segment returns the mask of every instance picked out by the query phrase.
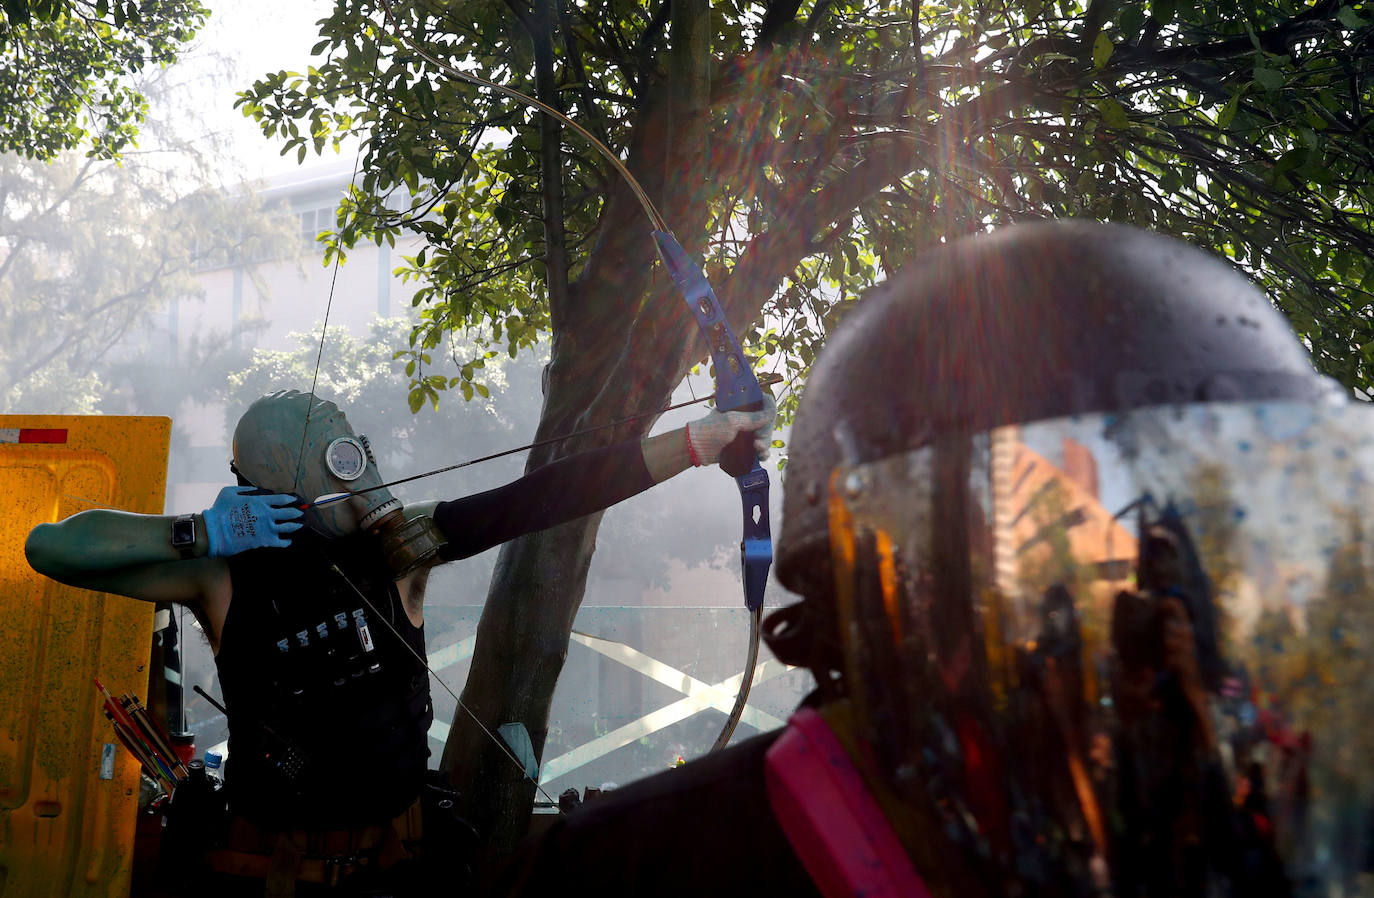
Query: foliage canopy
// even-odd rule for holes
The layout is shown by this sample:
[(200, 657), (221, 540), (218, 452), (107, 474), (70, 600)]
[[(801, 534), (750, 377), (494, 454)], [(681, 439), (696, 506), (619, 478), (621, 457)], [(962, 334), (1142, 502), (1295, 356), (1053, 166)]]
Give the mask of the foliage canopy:
[[(1352, 387), (1368, 387), (1374, 335), (1365, 312), (1374, 284), (1369, 227), (1371, 132), (1374, 110), (1368, 79), (1374, 12), (1364, 3), (1318, 2), (1021, 3), (725, 3), (709, 8), (709, 148), (685, 169), (671, 152), (644, 158), (647, 121), (689, 74), (671, 70), (674, 46), (669, 3), (396, 3), (394, 26), (447, 62), (555, 102), (623, 155), (678, 220), (683, 204), (705, 203), (705, 221), (690, 221), (691, 237), (710, 234), (709, 263), (717, 279), (734, 273), (747, 252), (766, 257), (774, 244), (795, 244), (768, 262), (747, 307), (787, 326), (767, 335), (764, 348), (789, 350), (794, 369), (811, 357), (836, 313), (854, 293), (939, 240), (1017, 219), (1075, 215), (1130, 222), (1181, 236), (1239, 262), (1259, 280), (1312, 346), (1317, 366)], [(321, 26), (323, 63), (305, 74), (274, 73), (243, 94), (245, 109), (301, 156), (350, 131), (366, 136), (366, 163), (344, 241), (405, 230), (422, 234), (431, 246), (411, 261), (427, 322), (416, 338), (432, 348), (446, 328), (483, 327), (514, 350), (553, 324), (542, 284), (547, 251), (540, 177), (541, 116), (501, 97), (457, 81), (397, 43), (377, 3), (344, 0)], [(573, 282), (587, 270), (590, 250), (614, 228), (643, 228), (605, 199), (619, 189), (614, 173), (574, 136), (561, 143), (561, 226)], [(538, 53), (549, 53), (547, 85), (536, 84)], [(481, 146), (493, 128), (511, 137), (503, 147)], [(802, 228), (790, 241), (777, 232)]]
[[(263, 210), (253, 196), (209, 186), (226, 170), (224, 158), (155, 117), (144, 123), (145, 150), (114, 161), (67, 151), (47, 161), (0, 153), (0, 312), (7, 325), (0, 333), (0, 411), (46, 413), (129, 412), (132, 408), (170, 414), (188, 394), (202, 391), (229, 351), (223, 338), (178, 348), (175, 302), (200, 296), (199, 272), (235, 263), (256, 281), (255, 262), (282, 256), (282, 247), (294, 248), (290, 225), (277, 210)], [(162, 104), (180, 88), (163, 77), (139, 79), (139, 90)], [(192, 385), (202, 373), (209, 380)]]
[(132, 79), (150, 63), (166, 66), (175, 60), (180, 48), (191, 40), (208, 15), (208, 9), (195, 0), (4, 0), (0, 20), (0, 150), (43, 160), (85, 145), (90, 156), (113, 158), (133, 142), (147, 110), (147, 101)]

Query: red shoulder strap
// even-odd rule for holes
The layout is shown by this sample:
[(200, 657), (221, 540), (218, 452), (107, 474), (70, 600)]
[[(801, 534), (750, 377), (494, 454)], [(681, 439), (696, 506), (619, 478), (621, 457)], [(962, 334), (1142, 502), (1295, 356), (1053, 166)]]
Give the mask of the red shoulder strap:
[(826, 898), (931, 898), (901, 843), (835, 735), (817, 711), (802, 708), (791, 717), (788, 727), (767, 752), (765, 764), (767, 790), (773, 812), (803, 865)]

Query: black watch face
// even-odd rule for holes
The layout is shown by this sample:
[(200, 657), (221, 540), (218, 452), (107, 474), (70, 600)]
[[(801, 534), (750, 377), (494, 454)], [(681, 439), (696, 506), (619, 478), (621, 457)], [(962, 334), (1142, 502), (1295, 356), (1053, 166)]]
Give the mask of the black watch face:
[(195, 540), (194, 520), (175, 520), (172, 525), (172, 544), (177, 547), (193, 545)]

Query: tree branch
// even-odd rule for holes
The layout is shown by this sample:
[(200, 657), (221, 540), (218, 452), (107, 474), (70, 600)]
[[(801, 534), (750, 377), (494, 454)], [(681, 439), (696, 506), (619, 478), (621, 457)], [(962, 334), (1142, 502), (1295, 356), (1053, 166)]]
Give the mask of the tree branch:
[(706, 192), (699, 175), (704, 169), (709, 151), (710, 50), (710, 0), (672, 0), (671, 47), (668, 57), (669, 73), (665, 89), (668, 106), (667, 140), (663, 142), (664, 154), (663, 200), (669, 221), (680, 234), (682, 245), (690, 253), (699, 253), (706, 236), (706, 222), (709, 211)]
[(671, 0), (664, 0), (658, 7), (644, 31), (634, 52), (637, 63), (638, 78), (637, 83), (637, 93), (642, 107), (647, 91), (647, 85), (655, 69), (653, 62), (658, 40), (669, 21), (672, 5)]
[(801, 0), (776, 0), (769, 4), (760, 25), (755, 47), (759, 49), (765, 49), (773, 47), (790, 27), (796, 24), (796, 16), (801, 5)]
[(560, 31), (568, 66), (575, 82), (583, 113), (584, 124), (591, 129), (602, 143), (608, 143), (609, 139), (600, 108), (593, 101), (587, 72), (582, 56), (580, 43), (577, 38), (567, 0), (557, 0)]
[[(561, 157), (561, 122), (553, 116), (539, 113), (541, 192), (545, 241), (545, 279), (549, 297), (551, 326), (556, 331), (563, 327), (569, 305), (568, 265), (564, 216)], [(553, 0), (537, 0), (529, 32), (534, 47), (536, 96), (551, 107), (561, 109), (554, 69), (553, 34)]]
[[(1254, 44), (1248, 35), (1205, 43), (1187, 44), (1156, 48), (1143, 44), (1133, 47), (1127, 44), (1119, 45), (1105, 71), (1118, 74), (1145, 71), (1164, 71), (1205, 60), (1218, 61), (1249, 57), (1254, 51)], [(1254, 34), (1254, 39), (1267, 52), (1287, 55), (1295, 42), (1326, 32), (1326, 21), (1341, 5), (1339, 0), (1321, 0), (1316, 5), (1277, 26)], [(1016, 57), (1023, 66), (1036, 57), (1052, 52), (1077, 57), (1082, 49), (1077, 41), (1063, 36), (1052, 35), (1040, 37), (1028, 43)]]
[(1101, 31), (1103, 26), (1120, 4), (1120, 0), (1092, 0), (1084, 15), (1083, 26), (1079, 40), (1080, 44), (1079, 59), (1092, 59), (1093, 45)]
[(537, 27), (535, 20), (535, 13), (528, 4), (519, 0), (505, 0), (507, 8), (511, 10), (523, 28), (529, 33), (533, 34)]
[[(96, 161), (96, 157), (87, 157), (81, 168), (68, 186), (45, 208), (30, 216), (26, 220), (41, 220), (65, 204), (85, 183)], [(0, 282), (2, 282), (11, 266), (22, 250), (32, 238), (25, 234), (21, 234), (0, 265)]]

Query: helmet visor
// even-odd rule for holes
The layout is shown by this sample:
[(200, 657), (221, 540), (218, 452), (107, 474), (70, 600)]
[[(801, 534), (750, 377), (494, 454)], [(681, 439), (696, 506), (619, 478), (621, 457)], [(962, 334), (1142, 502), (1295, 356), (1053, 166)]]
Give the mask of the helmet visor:
[(833, 474), (830, 532), (848, 684), (859, 728), (890, 788), (909, 806), (935, 816), (933, 829), (961, 850), (927, 855), (979, 866), (1023, 891), (1179, 894), (1220, 887), (1268, 892), (1345, 887), (1374, 866), (1374, 411), (1363, 404), (1236, 403), (1170, 406), (1038, 422), (955, 438)]

